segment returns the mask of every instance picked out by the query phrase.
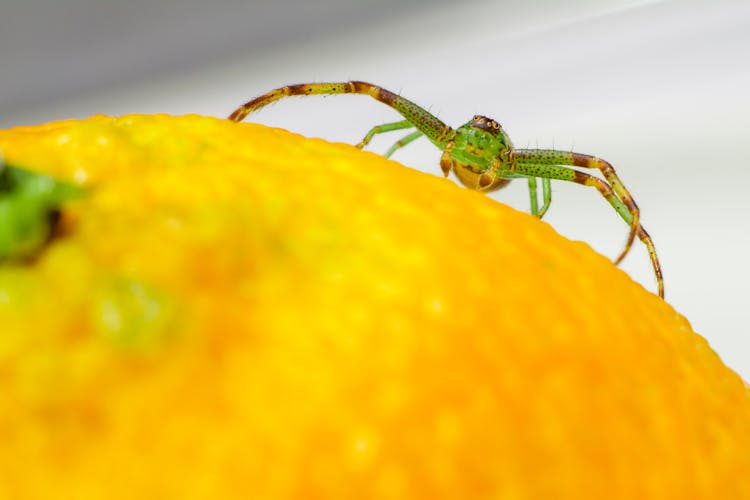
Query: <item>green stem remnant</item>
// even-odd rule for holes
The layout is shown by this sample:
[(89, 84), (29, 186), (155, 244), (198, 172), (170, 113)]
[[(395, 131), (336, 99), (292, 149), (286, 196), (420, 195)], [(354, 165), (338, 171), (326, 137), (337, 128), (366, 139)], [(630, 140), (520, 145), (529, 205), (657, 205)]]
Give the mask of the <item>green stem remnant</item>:
[(82, 196), (83, 190), (71, 184), (58, 181), (50, 176), (7, 165), (0, 164), (0, 262), (7, 260), (23, 260), (34, 257), (50, 239), (54, 225), (59, 216), (60, 207), (65, 202)]

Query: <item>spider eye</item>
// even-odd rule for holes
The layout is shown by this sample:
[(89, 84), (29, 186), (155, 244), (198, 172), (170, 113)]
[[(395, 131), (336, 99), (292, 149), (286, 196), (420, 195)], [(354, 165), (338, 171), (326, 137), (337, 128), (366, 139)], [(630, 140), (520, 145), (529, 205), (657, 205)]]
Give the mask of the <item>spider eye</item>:
[(475, 115), (472, 120), (471, 125), (474, 127), (494, 134), (501, 130), (501, 127), (499, 123), (492, 119), (481, 115)]

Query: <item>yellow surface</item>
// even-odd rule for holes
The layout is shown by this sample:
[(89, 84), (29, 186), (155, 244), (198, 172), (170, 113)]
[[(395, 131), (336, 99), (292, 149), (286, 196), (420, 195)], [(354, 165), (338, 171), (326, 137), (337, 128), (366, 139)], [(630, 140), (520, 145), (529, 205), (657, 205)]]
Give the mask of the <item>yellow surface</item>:
[(750, 498), (750, 395), (746, 386), (670, 306), (651, 294), (586, 245), (561, 238), (548, 225), (441, 178), (417, 172), (353, 147), (306, 139), (278, 130), (202, 117), (130, 116), (114, 119), (105, 117), (0, 131), (0, 149), (8, 162), (85, 185), (90, 195), (65, 207), (63, 222), (66, 232), (32, 266), (0, 266), (0, 499), (55, 498), (90, 499), (417, 499)]

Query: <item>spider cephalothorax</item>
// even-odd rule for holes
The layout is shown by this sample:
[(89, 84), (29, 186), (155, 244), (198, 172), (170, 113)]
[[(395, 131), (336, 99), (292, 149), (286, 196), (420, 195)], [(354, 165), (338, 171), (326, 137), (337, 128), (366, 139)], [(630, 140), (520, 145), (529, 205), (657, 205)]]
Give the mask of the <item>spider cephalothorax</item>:
[(500, 188), (508, 183), (515, 168), (512, 156), (513, 146), (510, 139), (497, 121), (481, 115), (475, 115), (470, 121), (455, 130), (453, 137), (446, 145), (441, 162), (441, 167), (446, 177), (452, 169), (459, 180), (469, 188), (488, 191)]

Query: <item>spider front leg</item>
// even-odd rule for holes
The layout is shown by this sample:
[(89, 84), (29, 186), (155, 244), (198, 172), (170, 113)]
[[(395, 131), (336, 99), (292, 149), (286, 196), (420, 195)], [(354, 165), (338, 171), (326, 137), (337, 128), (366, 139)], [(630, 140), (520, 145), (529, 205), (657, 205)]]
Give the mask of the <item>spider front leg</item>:
[[(231, 113), (228, 119), (237, 122), (242, 121), (247, 115), (283, 98), (291, 96), (315, 95), (356, 94), (368, 95), (374, 99), (392, 108), (404, 117), (404, 121), (388, 124), (372, 129), (361, 143), (362, 147), (377, 133), (413, 127), (417, 128), (423, 134), (434, 144), (441, 149), (455, 136), (455, 131), (429, 112), (412, 102), (379, 86), (364, 81), (348, 81), (350, 82), (308, 83), (283, 86), (272, 90), (245, 103)], [(405, 142), (411, 142), (416, 136)]]
[[(629, 225), (631, 229), (625, 246), (621, 254), (614, 260), (615, 264), (619, 264), (628, 253), (637, 234), (640, 221), (640, 212), (638, 207), (627, 189), (623, 185), (611, 164), (594, 156), (571, 152), (552, 150), (521, 149), (513, 151), (517, 164), (522, 164), (542, 166), (564, 166), (562, 165), (596, 169), (600, 170), (609, 185), (621, 202), (625, 205), (624, 210), (630, 215), (626, 215), (616, 208)], [(571, 178), (565, 178), (570, 181), (579, 182)]]
[[(527, 176), (563, 180), (593, 187), (597, 189), (630, 227), (630, 232), (627, 244), (619, 257), (615, 260), (615, 264), (619, 263), (628, 252), (635, 236), (639, 238), (647, 248), (658, 286), (659, 296), (663, 298), (664, 294), (663, 278), (660, 265), (653, 242), (647, 232), (641, 227), (638, 208), (628, 191), (624, 187), (609, 163), (592, 156), (575, 153), (551, 150), (516, 150), (514, 153), (516, 173)], [(590, 168), (599, 168), (609, 183), (598, 178), (568, 167), (579, 166)]]

